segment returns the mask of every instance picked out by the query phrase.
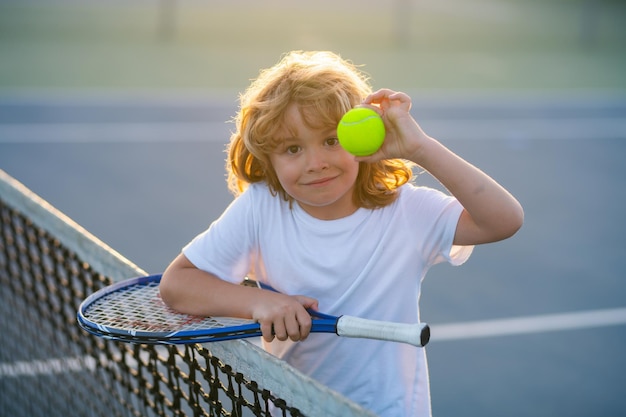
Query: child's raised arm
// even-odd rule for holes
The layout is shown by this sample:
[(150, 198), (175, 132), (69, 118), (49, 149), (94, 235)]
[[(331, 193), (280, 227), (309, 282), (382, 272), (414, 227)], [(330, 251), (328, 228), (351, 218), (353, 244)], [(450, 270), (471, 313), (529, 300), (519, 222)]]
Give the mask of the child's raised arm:
[(201, 316), (216, 316), (249, 318), (255, 320), (260, 324), (264, 339), (270, 341), (275, 337), (280, 340), (290, 339), (294, 341), (303, 340), (308, 336), (311, 328), (311, 318), (306, 308), (317, 309), (317, 300), (303, 296), (290, 296), (257, 288), (234, 284), (222, 280), (214, 275), (197, 268), (181, 253), (168, 267), (163, 274), (160, 285), (160, 293), (163, 300), (168, 306), (182, 313)]
[(470, 245), (497, 241), (510, 237), (522, 226), (524, 216), (522, 206), (512, 195), (489, 176), (448, 149), (436, 140), (426, 135), (410, 113), (411, 101), (409, 95), (384, 89), (372, 94), (365, 99), (364, 104), (377, 107), (384, 121), (387, 132), (383, 145), (377, 153), (368, 157), (359, 157), (359, 161), (371, 162), (386, 158), (399, 158), (413, 161), (431, 174), (460, 202), (464, 209), (459, 220), (454, 241), (455, 245)]

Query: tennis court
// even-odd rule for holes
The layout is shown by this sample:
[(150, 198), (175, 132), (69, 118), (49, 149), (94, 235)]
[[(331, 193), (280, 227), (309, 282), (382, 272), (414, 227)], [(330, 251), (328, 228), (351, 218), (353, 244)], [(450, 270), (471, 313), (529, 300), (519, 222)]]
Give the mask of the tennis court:
[[(622, 233), (626, 232), (621, 216), (626, 198), (622, 183), (626, 173), (622, 159), (626, 149), (626, 102), (612, 97), (587, 97), (576, 102), (556, 100), (539, 103), (511, 98), (505, 101), (457, 99), (422, 108), (419, 102), (414, 110), (423, 114), (423, 126), (446, 140), (447, 145), (494, 176), (520, 198), (526, 210), (526, 224), (516, 237), (503, 243), (478, 248), (470, 261), (460, 268), (437, 266), (427, 276), (422, 301), (422, 316), (433, 325), (433, 339), (428, 348), (431, 371), (434, 411), (439, 415), (463, 414), (476, 415), (618, 415), (626, 410), (623, 395), (625, 361), (620, 350), (626, 338), (624, 298)], [(83, 115), (109, 113), (109, 120), (125, 105), (124, 117), (141, 120), (144, 130), (131, 123), (84, 123), (76, 121), (47, 128), (49, 136), (28, 137), (32, 124), (25, 124), (18, 133), (15, 126), (3, 125), (0, 166), (121, 253), (150, 272), (160, 272), (186, 241), (210, 222), (230, 200), (223, 182), (223, 145), (228, 126), (209, 119), (164, 122), (156, 115), (154, 124), (142, 119), (151, 108), (158, 115), (170, 107), (167, 100), (130, 104), (64, 101), (22, 103), (26, 118), (35, 113), (30, 106), (51, 106), (52, 111), (76, 116), (75, 108), (81, 108)], [(230, 111), (224, 102), (188, 100), (184, 107), (219, 118)], [(579, 123), (585, 114), (585, 127), (578, 126), (576, 136), (568, 137), (568, 124)], [(170, 129), (181, 131), (175, 140), (156, 134)], [(81, 140), (60, 140), (72, 136), (71, 129), (81, 129)], [(172, 107), (172, 115), (186, 102), (177, 99)], [(428, 175), (422, 175), (417, 181), (429, 185)], [(474, 137), (479, 128), (486, 138)], [(542, 115), (561, 114), (546, 120)], [(610, 132), (601, 128), (607, 125), (614, 126)], [(158, 136), (145, 136), (146, 129)], [(5, 110), (17, 106), (5, 103)]]
[[(324, 36), (307, 27), (288, 40), (283, 34), (259, 31), (258, 45), (238, 46), (246, 34), (233, 34), (224, 47), (198, 43), (198, 24), (191, 24), (177, 34), (184, 48), (148, 44), (138, 61), (132, 60), (133, 49), (153, 35), (154, 15), (129, 10), (135, 29), (120, 18), (116, 37), (109, 37), (105, 23), (112, 10), (107, 8), (89, 36), (58, 44), (59, 59), (42, 39), (71, 3), (43, 7), (38, 32), (24, 24), (24, 8), (11, 3), (2, 10), (14, 13), (16, 23), (5, 23), (0, 52), (15, 58), (0, 69), (0, 168), (147, 272), (160, 273), (186, 242), (218, 216), (231, 199), (225, 187), (223, 151), (231, 126), (226, 122), (234, 114), (236, 94), (261, 65), (269, 65), (294, 44), (341, 49), (348, 58), (367, 63), (377, 85), (395, 83), (394, 74), (384, 71), (389, 59), (414, 69), (418, 57), (442, 66), (427, 66), (412, 85), (412, 73), (398, 72), (396, 81), (415, 98), (413, 113), (425, 130), (494, 177), (519, 198), (526, 211), (526, 223), (518, 235), (508, 241), (477, 248), (469, 262), (461, 267), (436, 266), (426, 278), (421, 299), (422, 317), (433, 326), (433, 338), (428, 348), (434, 416), (625, 416), (626, 359), (622, 352), (626, 339), (626, 284), (623, 278), (626, 225), (624, 221), (626, 165), (626, 97), (624, 87), (623, 27), (615, 29), (623, 10), (616, 2), (600, 2), (606, 25), (595, 34), (600, 46), (582, 53), (567, 40), (582, 33), (563, 29), (580, 15), (563, 2), (551, 0), (529, 29), (536, 37), (526, 36), (521, 24), (509, 25), (515, 33), (499, 37), (472, 54), (463, 52), (473, 41), (486, 42), (497, 29), (511, 23), (511, 6), (524, 3), (522, 16), (530, 17), (530, 3), (480, 1), (491, 12), (478, 17), (450, 0), (439, 6), (426, 2), (434, 12), (428, 31), (441, 24), (459, 23), (454, 32), (434, 39), (445, 44), (441, 51), (420, 44), (403, 50), (380, 43), (361, 50), (345, 39), (335, 44), (328, 39), (344, 36), (335, 21)], [(59, 361), (54, 352), (36, 351), (36, 359), (4, 361), (0, 370), (2, 385), (10, 378), (31, 378), (39, 389), (55, 393), (59, 375), (81, 382), (94, 362), (79, 355)], [(232, 16), (225, 2), (216, 2), (221, 23), (211, 29), (219, 32)], [(68, 26), (76, 31), (77, 13), (90, 22), (94, 16), (77, 7)], [(189, 19), (189, 10), (208, 12), (200, 1), (181, 11), (180, 20)], [(106, 405), (89, 398), (90, 384), (78, 398), (97, 408)], [(477, 29), (462, 45), (451, 42), (468, 28)], [(313, 22), (329, 14), (321, 6), (310, 15)], [(57, 407), (68, 402), (69, 395), (59, 393)], [(426, 174), (417, 183), (437, 186)], [(459, 6), (444, 17), (443, 4)], [(53, 39), (72, 39), (72, 33), (60, 32)], [(201, 84), (206, 78), (219, 85)], [(206, 46), (206, 58), (198, 58)], [(112, 67), (109, 62), (128, 63)]]

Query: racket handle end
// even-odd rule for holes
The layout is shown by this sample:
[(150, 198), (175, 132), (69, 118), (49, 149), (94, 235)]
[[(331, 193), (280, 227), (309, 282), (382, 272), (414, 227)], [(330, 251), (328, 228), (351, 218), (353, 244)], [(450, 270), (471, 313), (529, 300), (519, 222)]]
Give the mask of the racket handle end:
[(390, 322), (372, 320), (349, 316), (341, 316), (337, 323), (337, 332), (338, 336), (368, 338), (373, 339), (406, 343), (419, 347), (425, 346), (430, 340), (430, 327), (425, 323), (406, 324)]

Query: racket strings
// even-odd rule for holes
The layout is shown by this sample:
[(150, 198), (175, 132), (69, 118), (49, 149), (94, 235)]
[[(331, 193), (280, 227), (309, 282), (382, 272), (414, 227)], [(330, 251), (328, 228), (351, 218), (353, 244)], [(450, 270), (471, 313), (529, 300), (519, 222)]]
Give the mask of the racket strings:
[(108, 329), (117, 329), (128, 331), (159, 333), (189, 331), (213, 329), (251, 324), (252, 320), (224, 317), (202, 317), (178, 313), (166, 305), (161, 298), (158, 288), (158, 282), (151, 282), (147, 284), (136, 284), (113, 292), (95, 301), (84, 310), (84, 317), (98, 326), (106, 327)]

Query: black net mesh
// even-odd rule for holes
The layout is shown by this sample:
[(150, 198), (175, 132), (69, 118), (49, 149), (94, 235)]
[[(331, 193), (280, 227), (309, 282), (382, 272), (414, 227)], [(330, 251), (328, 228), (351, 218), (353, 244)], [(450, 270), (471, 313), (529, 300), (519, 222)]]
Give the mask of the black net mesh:
[(93, 270), (91, 266), (42, 229), (0, 199), (0, 333), (3, 339), (0, 354), (0, 415), (7, 416), (225, 416), (262, 416), (271, 415), (300, 416), (300, 412), (222, 361), (201, 345), (169, 346), (132, 345), (100, 339), (81, 330), (76, 323), (76, 310), (86, 296), (111, 283), (109, 278)]

